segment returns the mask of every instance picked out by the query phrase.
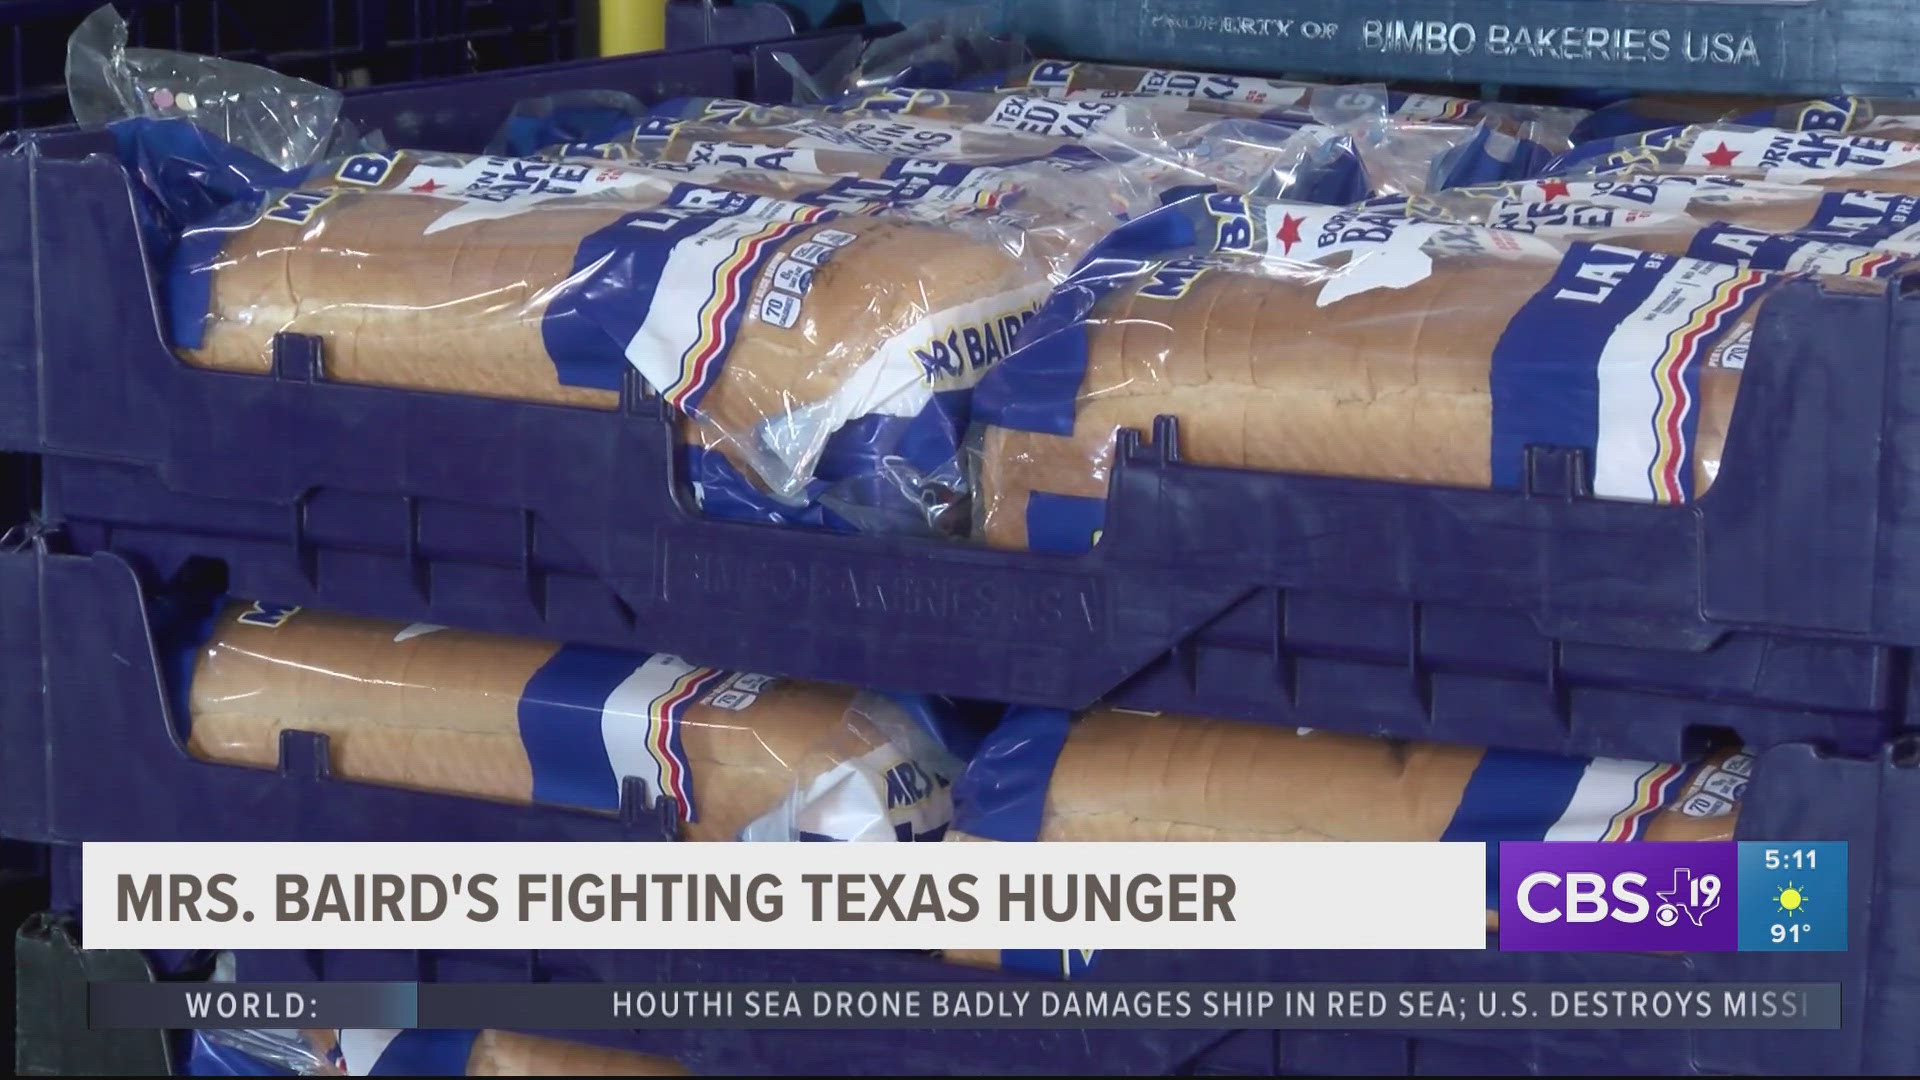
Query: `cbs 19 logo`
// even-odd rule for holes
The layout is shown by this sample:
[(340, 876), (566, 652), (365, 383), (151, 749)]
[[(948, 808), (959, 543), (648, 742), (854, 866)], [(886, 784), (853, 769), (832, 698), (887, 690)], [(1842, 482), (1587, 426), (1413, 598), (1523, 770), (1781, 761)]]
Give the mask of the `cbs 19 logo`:
[(1569, 924), (1592, 924), (1608, 919), (1624, 924), (1638, 925), (1651, 915), (1661, 927), (1677, 926), (1683, 916), (1696, 925), (1721, 903), (1722, 882), (1717, 874), (1694, 875), (1688, 868), (1675, 868), (1672, 887), (1649, 892), (1649, 879), (1642, 873), (1627, 870), (1608, 877), (1596, 872), (1578, 871), (1561, 874), (1551, 871), (1538, 871), (1525, 876), (1517, 887), (1516, 903), (1522, 915), (1530, 922), (1547, 925), (1564, 919)]

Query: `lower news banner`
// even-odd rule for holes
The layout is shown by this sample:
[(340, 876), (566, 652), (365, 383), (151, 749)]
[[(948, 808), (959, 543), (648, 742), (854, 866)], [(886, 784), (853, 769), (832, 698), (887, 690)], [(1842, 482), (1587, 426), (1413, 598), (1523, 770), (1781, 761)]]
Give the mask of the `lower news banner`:
[(256, 1028), (260, 1027), (602, 1029), (671, 1028), (803, 1029), (998, 1029), (1084, 1028), (1298, 1029), (1564, 1029), (1568, 1028), (1832, 1030), (1841, 1027), (1841, 987), (1832, 983), (1684, 984), (1213, 984), (1179, 983), (1084, 986), (995, 983), (700, 985), (338, 983), (221, 985), (99, 982), (90, 986), (89, 1024), (95, 1028)]

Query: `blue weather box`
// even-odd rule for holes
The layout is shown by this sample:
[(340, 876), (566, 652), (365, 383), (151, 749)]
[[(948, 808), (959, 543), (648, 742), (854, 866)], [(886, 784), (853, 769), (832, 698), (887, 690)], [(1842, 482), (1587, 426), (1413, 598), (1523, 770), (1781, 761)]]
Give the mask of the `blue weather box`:
[(1740, 951), (1844, 951), (1847, 947), (1847, 905), (1848, 855), (1846, 842), (1747, 842), (1739, 843), (1738, 884), (1739, 947)]

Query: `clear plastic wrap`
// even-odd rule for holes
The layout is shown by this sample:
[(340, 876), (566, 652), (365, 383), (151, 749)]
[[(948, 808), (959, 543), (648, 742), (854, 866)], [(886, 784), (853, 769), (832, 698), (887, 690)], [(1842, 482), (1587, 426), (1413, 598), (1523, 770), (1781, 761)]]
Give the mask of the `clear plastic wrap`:
[[(1217, 189), (1328, 203), (1349, 203), (1367, 194), (1365, 171), (1350, 139), (1336, 129), (1319, 125), (1297, 128), (1226, 117), (1164, 139), (1151, 136), (1109, 143), (1098, 154), (1055, 140), (993, 138), (967, 143), (957, 124), (929, 120), (921, 130), (954, 133), (948, 159), (908, 156), (843, 143), (824, 147), (814, 125), (839, 121), (839, 115), (816, 111), (803, 120), (797, 110), (781, 109), (769, 114), (741, 108), (728, 119), (651, 119), (634, 125), (604, 143), (549, 146), (542, 155), (564, 159), (608, 161), (660, 170), (683, 170), (688, 179), (731, 186), (758, 171), (823, 174), (844, 179), (818, 181), (847, 196), (920, 205), (920, 213), (941, 214), (990, 206), (1059, 274), (1070, 268), (1112, 226), (1197, 189)], [(729, 103), (706, 102), (689, 108), (725, 116)], [(998, 157), (993, 152), (1023, 151), (1026, 156)]]
[(952, 118), (758, 106), (722, 99), (684, 99), (662, 106), (663, 113), (636, 124), (606, 145), (550, 147), (549, 154), (599, 159), (677, 162), (705, 169), (721, 164), (857, 173), (867, 177), (940, 176), (950, 191), (990, 185), (1023, 190), (1064, 208), (1077, 219), (1138, 215), (1184, 188), (1210, 185), (1225, 190), (1332, 203), (1352, 202), (1368, 193), (1365, 167), (1346, 129), (1322, 124), (1297, 125), (1233, 117), (1189, 117), (1163, 129), (1153, 112), (1140, 114), (1140, 124), (1103, 127), (1099, 138), (1090, 139), (998, 130)]
[(951, 818), (949, 783), (960, 767), (936, 735), (943, 703), (922, 698), (881, 699), (846, 688), (701, 669), (674, 658), (352, 617), (236, 600), (223, 605), (168, 650), (176, 713), (188, 752), (206, 760), (271, 769), (277, 763), (282, 730), (326, 734), (335, 777), (503, 801), (617, 810), (623, 777), (639, 778), (651, 796), (675, 801), (685, 840), (936, 840)]
[(309, 177), (301, 190), (259, 192), (184, 233), (166, 280), (172, 342), (190, 364), (231, 370), (269, 372), (274, 334), (289, 331), (323, 338), (326, 376), (340, 381), (611, 409), (630, 367), (678, 414), (697, 495), (735, 518), (849, 527), (843, 518), (824, 519), (820, 500), (829, 490), (903, 532), (935, 530), (928, 490), (883, 490), (872, 483), (881, 463), (901, 478), (951, 463), (973, 381), (1007, 351), (1014, 332), (1044, 297), (1054, 270), (1014, 224), (964, 215), (935, 221), (873, 216), (805, 174), (758, 173), (757, 191), (693, 184), (670, 172), (586, 163), (404, 153), (355, 155)]
[[(1265, 724), (1099, 709), (1075, 720), (1059, 710), (1015, 708), (977, 754), (956, 786), (954, 840), (1023, 841), (1192, 841), (1323, 842), (1559, 840), (1602, 841), (1722, 841), (1731, 839), (1753, 762), (1746, 754), (1722, 750), (1689, 764), (1656, 763), (1416, 743)], [(948, 960), (1071, 975), (1085, 971), (1094, 955), (1076, 950), (949, 951)], [(1489, 927), (1496, 923), (1497, 903), (1489, 888)]]
[(1454, 222), (1524, 232), (1561, 241), (1593, 241), (1775, 271), (1848, 277), (1889, 278), (1901, 272), (1920, 245), (1916, 200), (1904, 196), (1678, 175), (1636, 181), (1542, 181), (1442, 191), (1423, 197), (1370, 200), (1366, 208), (1390, 212), (1396, 209), (1423, 220)]
[(341, 100), (340, 92), (253, 65), (203, 55), (129, 47), (126, 25), (110, 4), (98, 8), (70, 35), (65, 73), (71, 108), (81, 126), (98, 127), (129, 118), (184, 119), (245, 152), (282, 169), (297, 169), (326, 155), (333, 144)]
[(194, 1031), (185, 1074), (197, 1076), (254, 1076), (261, 1075), (340, 1076), (347, 1075), (337, 1059), (326, 1056), (317, 1041), (308, 1037), (311, 1033), (287, 1029), (210, 1029)]
[(1718, 176), (1829, 188), (1866, 189), (1903, 194), (1920, 194), (1920, 142), (1906, 142), (1879, 136), (1718, 123), (1669, 128), (1578, 145), (1549, 164), (1541, 174), (1550, 177), (1590, 177), (1603, 174)]
[(832, 107), (768, 106), (730, 99), (682, 98), (663, 103), (654, 109), (654, 131), (636, 130), (638, 137), (666, 132), (685, 140), (735, 139), (808, 149), (859, 149), (887, 155), (954, 161), (1007, 163), (1057, 158), (1073, 162), (1095, 157), (1126, 160), (1132, 147), (1159, 144), (1176, 135), (1191, 132), (1218, 118), (1156, 107), (1150, 102), (1063, 103), (1043, 98), (901, 88), (853, 98)]
[(1598, 496), (1679, 504), (1705, 491), (1716, 475), (1754, 321), (1778, 277), (1766, 272), (1601, 244), (1558, 242), (1505, 230), (1413, 220), (1402, 214), (1215, 196), (1185, 200), (1116, 230), (1030, 323), (1018, 350), (981, 382), (974, 399), (977, 535), (998, 546), (1077, 553), (1098, 540), (1116, 429), (1147, 429), (1160, 414), (1179, 418), (1183, 459), (1204, 464), (1467, 487), (1518, 488), (1528, 444), (1585, 448)]
[(1092, 62), (1041, 60), (1009, 70), (998, 81), (997, 90), (1079, 101), (1162, 98), (1182, 109), (1231, 115), (1335, 124), (1364, 116), (1390, 116), (1408, 120), (1468, 119), (1478, 104), (1468, 99), (1391, 92), (1377, 84), (1328, 85), (1285, 78), (1270, 78)]
[(898, 86), (945, 87), (967, 84), (1022, 63), (1031, 56), (1020, 34), (999, 31), (1002, 13), (998, 4), (966, 4), (947, 7), (890, 35), (852, 44), (814, 72), (800, 70), (789, 54), (775, 53), (776, 59), (795, 76), (797, 101), (823, 104), (850, 92), (865, 92)]
[(1427, 120), (1415, 121), (1392, 117), (1358, 122), (1351, 126), (1373, 193), (1418, 195), (1456, 187), (1530, 178), (1573, 146), (1571, 132), (1579, 114), (1575, 111), (1498, 103), (1478, 104), (1470, 118), (1458, 121)]

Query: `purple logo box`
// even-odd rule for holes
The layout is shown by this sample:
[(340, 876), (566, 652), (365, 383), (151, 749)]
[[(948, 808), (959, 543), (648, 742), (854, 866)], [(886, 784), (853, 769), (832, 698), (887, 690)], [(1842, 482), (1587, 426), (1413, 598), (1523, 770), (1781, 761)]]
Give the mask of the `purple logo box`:
[(1499, 941), (1502, 951), (1734, 951), (1738, 946), (1737, 844), (1730, 842), (1502, 842), (1499, 846)]

